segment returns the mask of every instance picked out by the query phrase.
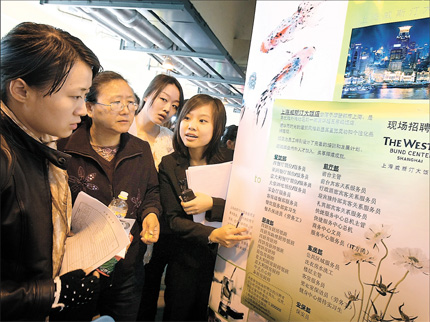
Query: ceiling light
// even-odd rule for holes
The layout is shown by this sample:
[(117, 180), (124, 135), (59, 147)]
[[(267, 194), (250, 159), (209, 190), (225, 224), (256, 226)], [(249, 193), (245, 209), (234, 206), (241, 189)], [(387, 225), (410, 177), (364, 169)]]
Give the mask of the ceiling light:
[(163, 64), (162, 65), (163, 68), (169, 70), (173, 70), (174, 68), (174, 66), (172, 60), (168, 55), (164, 60)]

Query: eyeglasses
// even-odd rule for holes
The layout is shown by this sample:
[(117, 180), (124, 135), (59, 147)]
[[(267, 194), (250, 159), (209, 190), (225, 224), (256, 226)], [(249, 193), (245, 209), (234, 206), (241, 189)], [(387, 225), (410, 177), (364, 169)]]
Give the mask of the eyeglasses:
[(97, 104), (110, 107), (111, 111), (117, 112), (122, 111), (125, 106), (127, 106), (127, 107), (130, 112), (134, 112), (137, 109), (138, 105), (136, 102), (128, 102), (126, 105), (122, 104), (122, 102), (118, 101), (114, 102), (109, 103), (111, 104), (105, 104), (97, 102), (96, 102), (92, 104)]

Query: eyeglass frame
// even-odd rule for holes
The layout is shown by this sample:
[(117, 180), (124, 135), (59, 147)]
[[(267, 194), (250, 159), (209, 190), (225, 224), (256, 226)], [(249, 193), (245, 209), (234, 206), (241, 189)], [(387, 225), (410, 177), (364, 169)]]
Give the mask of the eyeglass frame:
[[(123, 102), (118, 101), (116, 102), (111, 102), (110, 104), (106, 104), (97, 102), (91, 102), (89, 103), (110, 107), (110, 110), (115, 112), (119, 112), (123, 110), (125, 108), (123, 107), (127, 107), (130, 112), (131, 112), (135, 112), (136, 111), (138, 107), (138, 103), (136, 102), (129, 102), (126, 104), (121, 103)], [(121, 107), (118, 109), (114, 109), (112, 108), (112, 104), (118, 105), (121, 104)], [(134, 107), (133, 111), (132, 110), (130, 107), (130, 105), (134, 106)], [(115, 103), (119, 103), (120, 104), (115, 104)]]

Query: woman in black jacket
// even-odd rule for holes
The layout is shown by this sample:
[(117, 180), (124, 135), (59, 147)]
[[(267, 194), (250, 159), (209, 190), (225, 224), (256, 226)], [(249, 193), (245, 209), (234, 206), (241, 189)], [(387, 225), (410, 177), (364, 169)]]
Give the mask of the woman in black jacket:
[(98, 289), (98, 278), (87, 276), (81, 269), (58, 277), (63, 257), (65, 240), (70, 231), (71, 209), (71, 195), (67, 183), (67, 174), (65, 170), (69, 157), (56, 150), (55, 137), (68, 137), (86, 113), (84, 98), (101, 66), (95, 54), (77, 38), (64, 31), (47, 25), (32, 23), (22, 23), (10, 31), (1, 41), (1, 120), (0, 124), (1, 144), (1, 173), (0, 177), (1, 197), (1, 285), (0, 298), (1, 320), (45, 320), (54, 310), (75, 305), (73, 293), (87, 299), (78, 303), (82, 308), (94, 299)]
[(175, 254), (169, 263), (166, 273), (165, 307), (163, 321), (207, 321), (207, 311), (210, 289), (216, 257), (217, 246), (232, 247), (240, 241), (250, 239), (250, 235), (242, 235), (247, 228), (236, 228), (232, 225), (225, 225), (218, 228), (204, 225), (193, 220), (193, 216), (205, 212), (206, 220), (222, 222), (225, 200), (220, 198), (215, 198), (196, 191), (194, 200), (186, 201), (182, 195), (182, 182), (186, 178), (185, 173), (188, 167), (226, 162), (231, 160), (231, 153), (228, 158), (221, 151), (219, 146), (226, 122), (226, 114), (224, 106), (220, 100), (204, 94), (198, 94), (189, 99), (180, 112), (174, 134), (173, 140), (174, 152), (163, 158), (159, 166), (160, 196), (163, 207), (163, 213), (171, 229), (178, 237)]

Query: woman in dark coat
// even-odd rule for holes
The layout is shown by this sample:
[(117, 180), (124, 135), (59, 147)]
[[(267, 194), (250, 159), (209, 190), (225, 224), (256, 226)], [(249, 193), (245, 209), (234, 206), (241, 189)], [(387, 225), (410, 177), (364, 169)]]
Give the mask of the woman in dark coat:
[(90, 320), (95, 314), (109, 315), (116, 321), (135, 321), (139, 306), (141, 290), (138, 285), (138, 275), (143, 273), (143, 257), (147, 244), (157, 242), (160, 230), (158, 216), (161, 212), (159, 193), (158, 176), (154, 163), (150, 147), (148, 143), (128, 133), (129, 128), (132, 123), (137, 105), (133, 91), (122, 76), (114, 72), (108, 71), (99, 74), (94, 80), (86, 99), (89, 119), (81, 126), (64, 142), (59, 143), (59, 148), (72, 156), (68, 167), (69, 181), (73, 202), (81, 190), (107, 205), (123, 191), (128, 193), (128, 211), (126, 217), (136, 220), (131, 230), (132, 240), (125, 257), (117, 262), (112, 273), (107, 276), (102, 275), (100, 298), (95, 312), (87, 312), (87, 316), (82, 316), (83, 310), (75, 312), (80, 319)]
[[(77, 38), (64, 31), (47, 25), (27, 22), (18, 25), (1, 40), (1, 116), (0, 124), (1, 160), (0, 186), (1, 190), (1, 283), (0, 296), (1, 320), (43, 321), (55, 311), (65, 306), (72, 306), (72, 296), (67, 297), (67, 291), (76, 292), (76, 296), (88, 294), (81, 285), (87, 285), (91, 292), (97, 293), (98, 279), (91, 275), (85, 277), (85, 273), (81, 270), (59, 276), (64, 250), (65, 240), (70, 231), (71, 209), (71, 196), (67, 181), (66, 167), (69, 156), (56, 150), (56, 138), (69, 136), (86, 113), (84, 98), (91, 85), (92, 79), (99, 71), (101, 65), (94, 53)], [(84, 308), (88, 301), (79, 301), (79, 306)]]
[(193, 216), (205, 212), (206, 220), (222, 222), (225, 203), (224, 199), (212, 197), (197, 191), (195, 193), (196, 198), (190, 201), (183, 201), (181, 196), (182, 192), (181, 182), (185, 179), (185, 171), (191, 166), (213, 164), (231, 160), (231, 155), (227, 158), (221, 151), (219, 146), (226, 122), (226, 114), (224, 106), (220, 100), (204, 94), (198, 94), (189, 99), (180, 112), (174, 134), (173, 143), (175, 152), (163, 158), (159, 166), (160, 194), (163, 207), (163, 213), (171, 229), (178, 237), (178, 243), (175, 254), (167, 267), (166, 275), (165, 306), (163, 320), (168, 321), (207, 321), (207, 311), (210, 289), (218, 244), (227, 247), (231, 247), (243, 240), (251, 239), (249, 235), (242, 235), (247, 228), (236, 228), (232, 225), (225, 225), (218, 228), (204, 225), (193, 220)]

